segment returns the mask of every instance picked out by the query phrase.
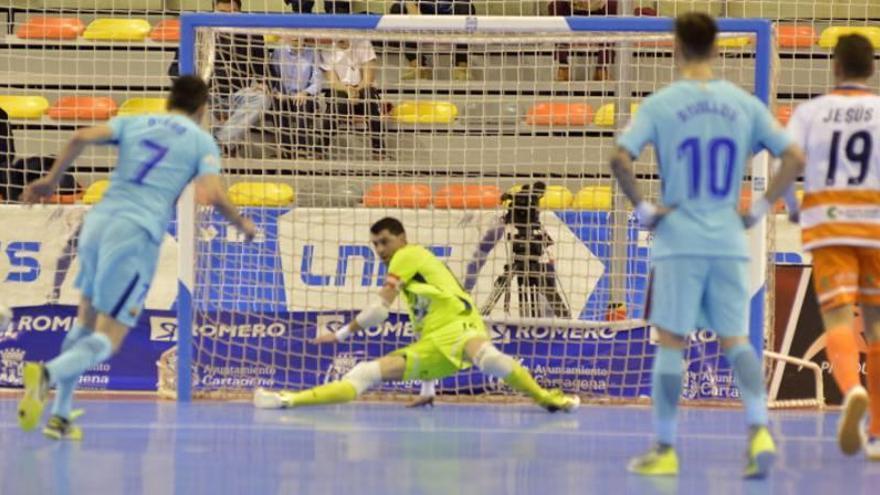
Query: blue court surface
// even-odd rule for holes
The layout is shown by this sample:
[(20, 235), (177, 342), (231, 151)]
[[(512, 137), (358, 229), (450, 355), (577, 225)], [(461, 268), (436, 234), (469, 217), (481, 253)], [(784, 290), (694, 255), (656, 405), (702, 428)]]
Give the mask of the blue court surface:
[(82, 443), (59, 443), (44, 439), (39, 432), (23, 433), (17, 428), (14, 399), (0, 399), (0, 493), (5, 494), (307, 494), (528, 494), (551, 495), (559, 494), (676, 493), (699, 494), (880, 494), (880, 463), (868, 463), (863, 457), (843, 458), (834, 442), (836, 412), (773, 412), (771, 428), (780, 443), (781, 456), (771, 480), (748, 483), (740, 479), (745, 445), (741, 413), (737, 410), (684, 408), (680, 433), (681, 476), (677, 479), (649, 480), (625, 473), (627, 458), (642, 451), (650, 443), (650, 409), (641, 407), (585, 406), (573, 414), (549, 414), (529, 405), (443, 405), (427, 410), (406, 410), (399, 404), (362, 403), (289, 411), (259, 411), (244, 403), (197, 402), (190, 404), (144, 400), (84, 400), (77, 403), (87, 411), (80, 421), (86, 432)]

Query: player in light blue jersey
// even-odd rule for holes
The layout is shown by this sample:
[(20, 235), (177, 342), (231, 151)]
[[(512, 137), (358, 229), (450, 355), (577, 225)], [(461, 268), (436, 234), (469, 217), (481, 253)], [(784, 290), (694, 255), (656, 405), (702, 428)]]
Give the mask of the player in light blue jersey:
[(51, 418), (43, 431), (49, 438), (79, 440), (82, 431), (70, 422), (72, 396), (79, 377), (84, 371), (110, 358), (136, 323), (153, 277), (162, 240), (178, 198), (188, 183), (194, 182), (201, 202), (211, 204), (250, 240), (256, 233), (254, 223), (240, 215), (227, 197), (219, 175), (219, 150), (212, 137), (197, 125), (207, 109), (208, 88), (200, 78), (185, 75), (174, 82), (167, 104), (170, 113), (116, 118), (104, 125), (78, 130), (56, 160), (49, 174), (27, 186), (23, 194), (24, 201), (33, 203), (51, 195), (66, 170), (89, 144), (112, 144), (118, 147), (118, 160), (108, 188), (101, 201), (89, 211), (84, 222), (78, 248), (80, 270), (75, 284), (81, 293), (76, 325), (65, 336), (60, 355), (46, 364), (26, 363), (23, 371), (24, 395), (18, 407), (19, 423), (24, 430), (31, 430), (39, 423), (49, 386), (58, 386)]
[[(802, 152), (782, 130), (766, 107), (757, 99), (731, 83), (714, 78), (712, 67), (717, 27), (710, 16), (692, 12), (675, 19), (676, 55), (681, 79), (646, 99), (632, 122), (618, 139), (618, 149), (610, 164), (622, 190), (634, 204), (643, 227), (654, 229), (649, 319), (657, 332), (659, 344), (653, 365), (652, 394), (657, 445), (646, 454), (631, 460), (629, 470), (644, 475), (670, 475), (678, 473), (678, 458), (674, 448), (677, 403), (681, 394), (683, 354), (688, 334), (701, 325), (714, 330), (720, 338), (727, 359), (734, 371), (745, 407), (750, 436), (746, 477), (765, 477), (775, 456), (775, 445), (766, 427), (767, 415), (762, 365), (748, 339), (747, 318), (749, 296), (746, 228), (760, 219), (773, 203), (798, 176), (804, 165)], [(752, 153), (764, 149), (782, 158), (782, 168), (749, 213), (741, 214), (736, 210), (745, 166)], [(657, 155), (662, 194), (659, 207), (644, 200), (636, 185), (632, 162), (650, 142)]]

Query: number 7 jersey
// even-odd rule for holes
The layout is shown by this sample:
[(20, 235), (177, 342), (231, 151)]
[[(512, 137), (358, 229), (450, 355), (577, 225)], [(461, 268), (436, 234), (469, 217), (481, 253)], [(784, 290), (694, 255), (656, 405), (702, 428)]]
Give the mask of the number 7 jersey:
[(880, 139), (880, 96), (872, 93), (864, 86), (840, 86), (830, 93), (814, 99), (797, 107), (788, 124), (788, 132), (803, 148), (807, 156), (807, 165), (804, 177), (804, 196), (801, 211), (802, 240), (805, 251), (829, 245), (844, 245), (880, 248), (880, 154), (877, 146)]
[(100, 202), (91, 210), (128, 219), (148, 231), (153, 240), (160, 243), (171, 218), (177, 199), (186, 185), (199, 176), (209, 174), (220, 174), (219, 150), (212, 136), (203, 130), (192, 119), (180, 114), (164, 114), (123, 117), (114, 118), (107, 124), (112, 130), (111, 144), (118, 146), (117, 164), (110, 178), (110, 185)]

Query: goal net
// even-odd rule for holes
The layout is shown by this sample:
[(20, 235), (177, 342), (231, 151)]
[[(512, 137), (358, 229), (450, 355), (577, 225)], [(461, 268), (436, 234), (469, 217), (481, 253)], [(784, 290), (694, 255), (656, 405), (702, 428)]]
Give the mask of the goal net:
[[(675, 79), (669, 20), (625, 18), (360, 17), (236, 16), (184, 15), (180, 68), (210, 79), (212, 110), (208, 124), (222, 147), (234, 195), (263, 231), (255, 243), (246, 243), (209, 208), (195, 208), (190, 195), (182, 201), (179, 226), (182, 282), (178, 385), (166, 372), (164, 388), (198, 396), (237, 396), (258, 387), (301, 389), (341, 377), (358, 361), (377, 358), (414, 341), (404, 306), (396, 307), (388, 321), (337, 345), (315, 346), (308, 341), (349, 321), (381, 285), (387, 270), (369, 244), (369, 226), (388, 215), (402, 220), (410, 242), (426, 246), (442, 259), (475, 299), (499, 348), (521, 360), (543, 386), (560, 388), (588, 399), (633, 401), (649, 395), (653, 346), (644, 318), (651, 234), (635, 225), (631, 206), (617, 189), (606, 166), (616, 135), (637, 111), (640, 100)], [(725, 19), (717, 73), (768, 100), (773, 59), (768, 22)], [(739, 397), (715, 336), (707, 329), (696, 333), (688, 350), (685, 398), (722, 401)], [(767, 227), (752, 231), (755, 252), (751, 335), (757, 346), (763, 342)], [(472, 397), (512, 396), (507, 387), (470, 369), (438, 382), (439, 394)], [(643, 192), (656, 199), (659, 189), (652, 153), (647, 151), (635, 164)], [(767, 160), (756, 157), (748, 175), (761, 191)], [(384, 397), (417, 390), (418, 383), (393, 383), (377, 392)], [(744, 199), (753, 186), (749, 179), (742, 185)], [(163, 366), (174, 370), (174, 359), (165, 359)]]

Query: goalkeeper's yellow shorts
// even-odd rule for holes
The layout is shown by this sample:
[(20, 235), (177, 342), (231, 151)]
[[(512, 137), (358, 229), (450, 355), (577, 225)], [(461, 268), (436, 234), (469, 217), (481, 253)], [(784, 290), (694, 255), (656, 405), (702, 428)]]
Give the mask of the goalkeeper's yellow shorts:
[(465, 344), (470, 340), (477, 337), (490, 338), (482, 320), (478, 317), (459, 320), (434, 330), (423, 330), (420, 340), (393, 352), (389, 355), (403, 356), (406, 360), (406, 366), (404, 380), (429, 380), (442, 378), (453, 375), (458, 372), (469, 368), (473, 365), (466, 359), (464, 352)]

